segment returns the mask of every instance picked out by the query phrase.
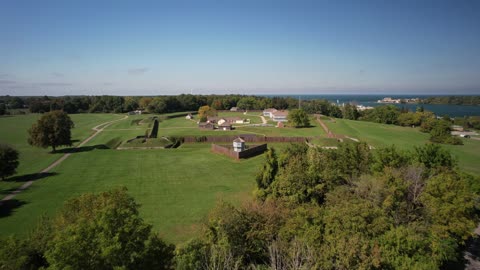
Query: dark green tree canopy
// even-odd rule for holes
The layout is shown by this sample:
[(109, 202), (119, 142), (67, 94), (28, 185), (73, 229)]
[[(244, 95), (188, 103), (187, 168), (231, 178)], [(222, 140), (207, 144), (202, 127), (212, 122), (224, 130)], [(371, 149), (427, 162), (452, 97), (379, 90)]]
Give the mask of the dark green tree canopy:
[(54, 218), (43, 218), (28, 237), (18, 239), (14, 238), (0, 239), (0, 269), (121, 269), (158, 269), (162, 270), (173, 269), (174, 246), (164, 243), (157, 234), (152, 231), (151, 226), (143, 221), (138, 212), (139, 206), (127, 192), (126, 188), (120, 188), (97, 194), (89, 193), (69, 200)]
[(73, 122), (68, 115), (68, 114), (62, 111), (52, 111), (47, 113), (46, 113), (28, 130), (29, 134), (28, 143), (31, 145), (44, 148), (52, 147), (54, 153), (58, 146), (72, 146), (71, 137), (71, 130), (74, 126)]
[(19, 164), (18, 159), (19, 155), (18, 151), (14, 149), (14, 148), (8, 145), (0, 143), (0, 178), (3, 180), (7, 177), (12, 175), (15, 174), (16, 170)]

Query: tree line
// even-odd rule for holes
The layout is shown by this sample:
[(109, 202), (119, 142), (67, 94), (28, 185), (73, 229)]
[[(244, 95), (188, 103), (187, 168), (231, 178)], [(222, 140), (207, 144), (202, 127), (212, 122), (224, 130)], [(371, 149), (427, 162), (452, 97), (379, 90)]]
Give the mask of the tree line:
[(427, 104), (441, 104), (462, 105), (480, 105), (480, 96), (438, 96), (436, 97), (430, 97), (421, 99), (420, 103)]
[(9, 113), (9, 110), (24, 109), (32, 113), (42, 113), (57, 110), (62, 110), (68, 113), (119, 113), (133, 111), (139, 109), (152, 113), (165, 113), (189, 111), (196, 111), (203, 106), (209, 106), (216, 110), (230, 110), (233, 106), (241, 110), (262, 110), (268, 108), (274, 108), (279, 110), (296, 109), (300, 107), (308, 113), (321, 113), (335, 117), (343, 117), (343, 110), (338, 106), (325, 99), (303, 100), (300, 105), (298, 100), (292, 97), (278, 96), (269, 97), (265, 96), (231, 95), (198, 95), (182, 94), (174, 96), (80, 96), (73, 96), (51, 97), (47, 96), (39, 97), (22, 97), (0, 96), (0, 114), (4, 114)]
[(279, 109), (285, 109), (298, 107), (298, 103), (295, 99), (287, 97), (268, 97), (237, 95), (195, 95), (184, 94), (175, 96), (74, 96), (52, 97), (47, 96), (39, 97), (18, 97), (4, 96), (0, 97), (0, 111), (4, 114), (13, 109), (27, 109), (32, 113), (41, 113), (56, 110), (62, 110), (68, 113), (83, 113), (88, 112), (93, 113), (97, 112), (108, 113), (112, 112), (116, 113), (127, 112), (139, 109), (152, 113), (161, 113), (187, 111), (196, 111), (199, 107), (207, 105), (217, 110), (228, 110), (233, 107), (237, 107), (244, 110), (261, 110), (272, 107)]

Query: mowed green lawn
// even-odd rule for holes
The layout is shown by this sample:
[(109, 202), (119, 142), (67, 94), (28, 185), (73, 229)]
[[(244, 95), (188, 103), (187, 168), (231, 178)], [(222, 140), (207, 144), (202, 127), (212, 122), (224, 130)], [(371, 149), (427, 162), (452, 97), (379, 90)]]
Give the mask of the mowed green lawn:
[[(141, 205), (140, 212), (147, 222), (153, 224), (155, 229), (163, 235), (166, 240), (175, 243), (182, 243), (198, 233), (201, 223), (217, 201), (224, 200), (238, 203), (251, 197), (254, 186), (254, 176), (263, 161), (262, 156), (240, 161), (236, 161), (221, 155), (210, 153), (210, 144), (192, 145), (183, 145), (177, 149), (147, 150), (120, 150), (95, 148), (90, 146), (104, 145), (113, 138), (120, 136), (126, 138), (139, 131), (129, 129), (130, 118), (112, 125), (111, 129), (106, 129), (86, 145), (83, 151), (74, 153), (51, 172), (55, 173), (34, 183), (30, 188), (16, 196), (9, 207), (0, 212), (0, 231), (2, 236), (12, 234), (25, 235), (43, 214), (52, 215), (60, 208), (66, 199), (88, 192), (97, 192), (121, 186), (127, 187), (130, 193)], [(114, 130), (121, 127), (128, 130)]]
[[(421, 146), (428, 142), (429, 134), (420, 132), (418, 128), (403, 127), (392, 125), (388, 125), (369, 122), (348, 120), (344, 119), (335, 119), (335, 122), (328, 120), (324, 120), (324, 123), (331, 129), (333, 133), (345, 135), (362, 140), (375, 147), (389, 146), (393, 144), (401, 149), (413, 149), (413, 146)], [(460, 168), (468, 172), (480, 175), (480, 141), (468, 139), (462, 139), (465, 145), (441, 145), (452, 152), (452, 154), (458, 158)]]
[[(45, 149), (30, 146), (27, 142), (28, 134), (27, 130), (40, 118), (41, 114), (29, 114), (25, 115), (0, 117), (0, 142), (9, 144), (19, 151), (19, 166), (17, 169), (17, 173), (14, 178), (9, 181), (0, 181), (0, 196), (2, 196), (10, 190), (16, 188), (22, 184), (19, 178), (24, 175), (38, 173), (63, 155), (62, 153), (50, 154), (51, 148)], [(99, 124), (124, 117), (123, 115), (107, 114), (75, 114), (70, 116), (76, 127), (72, 129), (72, 139), (75, 145), (81, 142), (93, 133), (92, 128)]]

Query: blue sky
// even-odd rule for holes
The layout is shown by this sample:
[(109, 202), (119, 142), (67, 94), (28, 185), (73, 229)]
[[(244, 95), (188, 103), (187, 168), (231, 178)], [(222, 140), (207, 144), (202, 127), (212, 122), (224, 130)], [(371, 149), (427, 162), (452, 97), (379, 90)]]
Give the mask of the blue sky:
[(0, 95), (97, 95), (101, 94), (122, 95), (152, 95), (190, 93), (291, 94), (366, 94), (370, 93), (421, 94), (480, 94), (480, 0), (429, 1), (425, 0), (405, 1), (244, 1), (40, 1), (4, 0), (0, 6)]

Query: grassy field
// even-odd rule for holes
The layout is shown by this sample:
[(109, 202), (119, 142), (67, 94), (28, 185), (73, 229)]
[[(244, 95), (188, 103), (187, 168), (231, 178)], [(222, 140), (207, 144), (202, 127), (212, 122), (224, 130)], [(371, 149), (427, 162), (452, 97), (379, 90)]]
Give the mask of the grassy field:
[[(393, 144), (402, 149), (413, 149), (413, 146), (420, 146), (428, 142), (429, 134), (423, 133), (416, 128), (404, 127), (360, 121), (355, 121), (343, 119), (334, 119), (336, 121), (324, 120), (325, 124), (335, 133), (350, 136), (366, 142), (375, 147), (389, 146)], [(441, 145), (451, 151), (452, 154), (458, 158), (460, 168), (468, 172), (480, 175), (480, 141), (468, 139), (462, 139), (465, 145)]]
[[(268, 127), (261, 127), (248, 125), (236, 124), (234, 125), (235, 129), (230, 131), (216, 130), (207, 130), (199, 129), (195, 120), (188, 120), (184, 118), (173, 118), (160, 122), (158, 136), (213, 136), (230, 135), (255, 134), (265, 136), (288, 136), (292, 137), (299, 136), (320, 136), (325, 134), (322, 128), (312, 118), (311, 121), (312, 126), (308, 128), (292, 128), (288, 127), (284, 128)], [(244, 115), (241, 113), (222, 113), (230, 116), (237, 115)], [(250, 116), (251, 121), (256, 116)], [(261, 124), (261, 120), (255, 122)]]
[[(60, 208), (66, 199), (88, 192), (97, 192), (120, 186), (126, 186), (131, 194), (141, 205), (141, 215), (170, 242), (179, 243), (189, 239), (197, 232), (203, 219), (218, 200), (238, 202), (251, 197), (254, 184), (254, 176), (262, 160), (262, 156), (240, 161), (236, 161), (221, 155), (210, 153), (210, 144), (184, 145), (177, 149), (147, 150), (125, 150), (103, 149), (110, 141), (127, 139), (143, 133), (144, 127), (131, 123), (141, 116), (134, 116), (110, 126), (77, 152), (72, 155), (52, 171), (53, 174), (36, 182), (27, 190), (18, 195), (0, 213), (0, 229), (1, 235), (15, 234), (24, 235), (32, 228), (42, 214), (52, 215)], [(94, 126), (104, 119), (97, 120), (85, 121), (85, 126)], [(31, 122), (24, 122), (23, 129), (28, 128)], [(42, 155), (49, 150), (38, 149)], [(119, 116), (109, 115), (115, 119)], [(19, 131), (23, 128), (17, 124)], [(88, 135), (87, 129), (83, 134)]]
[[(168, 242), (181, 243), (197, 234), (200, 226), (207, 214), (217, 201), (226, 200), (238, 203), (251, 197), (254, 186), (254, 176), (263, 161), (263, 156), (238, 161), (210, 152), (210, 144), (185, 144), (176, 149), (130, 150), (108, 149), (138, 135), (144, 135), (149, 123), (137, 124), (152, 115), (139, 115), (114, 123), (53, 170), (51, 175), (36, 182), (27, 190), (19, 194), (0, 211), (0, 235), (16, 234), (24, 235), (30, 230), (41, 215), (53, 215), (67, 199), (88, 192), (98, 192), (125, 185), (133, 197), (141, 204), (140, 213)], [(336, 133), (348, 135), (363, 140), (376, 147), (393, 144), (406, 149), (427, 142), (428, 136), (415, 129), (371, 123), (338, 119), (334, 122), (324, 121)], [(34, 148), (26, 144), (26, 131), (39, 115), (29, 115), (0, 118), (0, 139), (14, 145), (22, 152), (21, 167), (18, 174), (36, 173), (58, 158), (60, 154), (48, 154), (49, 150)], [(205, 131), (197, 129), (196, 122), (180, 117), (160, 121), (159, 136), (172, 135), (176, 136), (191, 135), (224, 135), (252, 133), (287, 136), (316, 136), (325, 134), (319, 125), (312, 121), (314, 127), (302, 129), (263, 127), (243, 127), (233, 131)], [(480, 150), (480, 141), (466, 140), (464, 146), (446, 146), (459, 158), (461, 167), (468, 171), (480, 174), (477, 161)], [(118, 115), (98, 114), (71, 115), (77, 125), (72, 134), (74, 139), (82, 140), (90, 134), (92, 127), (106, 121), (123, 117)], [(19, 181), (8, 181), (0, 184), (2, 195), (7, 194), (9, 189), (22, 184), (26, 179), (16, 179)], [(318, 145), (336, 145), (336, 140), (323, 138), (316, 139), (311, 142)], [(284, 148), (288, 144), (268, 144), (278, 149)]]
[[(20, 163), (17, 172), (16, 177), (7, 181), (0, 181), (0, 195), (5, 193), (12, 189), (14, 189), (21, 185), (25, 175), (37, 173), (45, 168), (57, 159), (61, 157), (62, 153), (58, 153), (52, 154), (48, 152), (52, 149), (43, 149), (30, 146), (27, 142), (28, 135), (27, 131), (39, 118), (40, 114), (29, 114), (7, 117), (0, 117), (0, 142), (9, 144), (19, 151), (20, 155), (19, 160)], [(72, 131), (72, 139), (75, 145), (79, 143), (93, 133), (92, 128), (101, 123), (121, 118), (123, 116), (111, 114), (77, 114), (70, 115), (76, 127)]]

